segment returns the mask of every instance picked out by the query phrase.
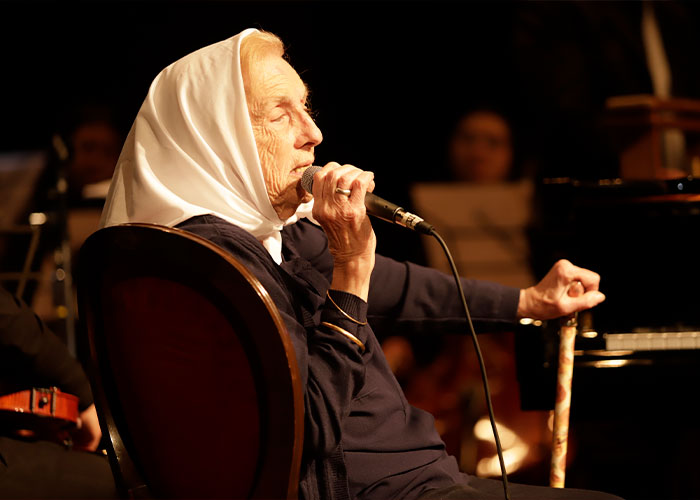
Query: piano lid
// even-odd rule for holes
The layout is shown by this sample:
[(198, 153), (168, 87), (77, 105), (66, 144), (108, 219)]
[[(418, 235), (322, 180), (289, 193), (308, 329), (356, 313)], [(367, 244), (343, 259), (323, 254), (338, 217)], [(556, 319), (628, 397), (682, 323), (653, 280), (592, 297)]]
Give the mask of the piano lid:
[(566, 258), (578, 265), (598, 272), (601, 276), (601, 290), (608, 296), (605, 302), (593, 310), (592, 328), (602, 333), (699, 330), (700, 323), (700, 180), (691, 178), (666, 181), (623, 181), (619, 179), (585, 183), (572, 180), (552, 180), (541, 184), (533, 243), (533, 252), (537, 274), (541, 275), (557, 258)]

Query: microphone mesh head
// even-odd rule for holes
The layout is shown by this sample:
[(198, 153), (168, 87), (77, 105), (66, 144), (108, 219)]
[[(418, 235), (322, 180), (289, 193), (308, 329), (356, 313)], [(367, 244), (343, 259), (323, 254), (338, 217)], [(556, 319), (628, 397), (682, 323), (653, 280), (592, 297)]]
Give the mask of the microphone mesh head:
[(308, 193), (312, 193), (313, 182), (313, 178), (316, 172), (322, 169), (318, 166), (311, 166), (306, 168), (302, 175), (301, 182), (302, 188), (308, 192)]

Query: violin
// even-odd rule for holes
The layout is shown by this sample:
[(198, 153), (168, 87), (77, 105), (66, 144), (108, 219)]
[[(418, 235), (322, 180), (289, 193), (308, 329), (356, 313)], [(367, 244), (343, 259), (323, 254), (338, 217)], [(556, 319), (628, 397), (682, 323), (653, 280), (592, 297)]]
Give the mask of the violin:
[(0, 431), (13, 434), (20, 437), (50, 440), (65, 444), (70, 440), (69, 431), (73, 430), (77, 425), (79, 413), (79, 398), (74, 395), (60, 391), (56, 386), (49, 388), (34, 388), (0, 396)]

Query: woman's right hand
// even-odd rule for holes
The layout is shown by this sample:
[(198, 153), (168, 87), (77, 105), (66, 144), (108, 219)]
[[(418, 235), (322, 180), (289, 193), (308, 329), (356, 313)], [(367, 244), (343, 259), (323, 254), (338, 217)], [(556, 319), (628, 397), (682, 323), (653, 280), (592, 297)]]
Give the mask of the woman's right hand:
[[(323, 228), (328, 238), (329, 249), (334, 259), (334, 268), (331, 288), (353, 294), (367, 301), (371, 273), (374, 266), (376, 243), (376, 238), (366, 212), (364, 201), (366, 192), (372, 192), (374, 188), (374, 173), (361, 170), (351, 165), (341, 165), (331, 161), (314, 175), (313, 189), (314, 201), (313, 216)], [(337, 188), (351, 191), (350, 195), (335, 192)]]

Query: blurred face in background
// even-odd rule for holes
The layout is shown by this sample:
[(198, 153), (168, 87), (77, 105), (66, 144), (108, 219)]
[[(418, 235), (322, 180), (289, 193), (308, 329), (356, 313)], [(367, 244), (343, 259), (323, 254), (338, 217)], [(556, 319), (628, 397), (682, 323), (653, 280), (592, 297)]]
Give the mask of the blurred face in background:
[(449, 146), (449, 164), (456, 181), (488, 183), (507, 181), (513, 164), (513, 153), (510, 126), (504, 118), (495, 112), (487, 111), (476, 111), (463, 116), (457, 125)]
[(77, 127), (72, 136), (72, 143), (73, 155), (70, 164), (70, 180), (74, 187), (81, 189), (85, 185), (97, 183), (111, 178), (120, 154), (121, 142), (119, 134), (112, 125), (106, 122), (95, 121), (84, 123)]

